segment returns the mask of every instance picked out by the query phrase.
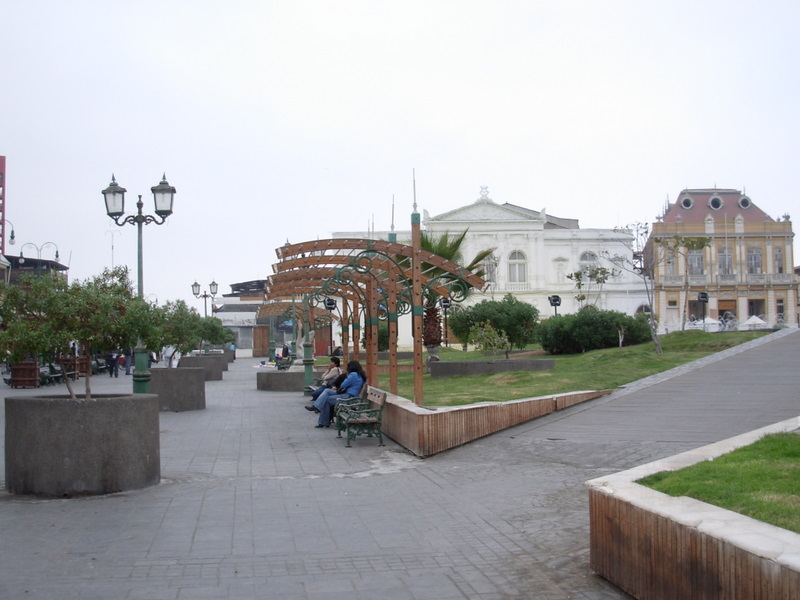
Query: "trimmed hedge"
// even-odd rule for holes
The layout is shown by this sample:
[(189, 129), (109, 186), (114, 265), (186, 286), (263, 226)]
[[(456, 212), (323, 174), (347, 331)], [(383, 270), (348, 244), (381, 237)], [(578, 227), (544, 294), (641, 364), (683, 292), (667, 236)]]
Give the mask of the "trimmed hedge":
[(623, 345), (634, 345), (650, 340), (650, 327), (647, 315), (638, 314), (636, 318), (617, 311), (603, 310), (588, 305), (575, 314), (553, 317), (541, 322), (536, 329), (537, 340), (544, 350), (552, 354), (575, 354), (592, 350), (619, 346), (619, 331), (624, 331)]

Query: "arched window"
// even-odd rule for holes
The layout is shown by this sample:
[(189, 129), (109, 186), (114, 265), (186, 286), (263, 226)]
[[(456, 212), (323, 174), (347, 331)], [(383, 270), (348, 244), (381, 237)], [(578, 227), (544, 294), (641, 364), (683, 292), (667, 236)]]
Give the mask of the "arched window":
[(509, 283), (525, 283), (527, 280), (527, 259), (524, 253), (520, 251), (512, 251), (509, 256), (508, 263), (508, 279)]
[(582, 254), (580, 258), (580, 262), (582, 265), (584, 264), (597, 262), (597, 255), (592, 252), (587, 251)]

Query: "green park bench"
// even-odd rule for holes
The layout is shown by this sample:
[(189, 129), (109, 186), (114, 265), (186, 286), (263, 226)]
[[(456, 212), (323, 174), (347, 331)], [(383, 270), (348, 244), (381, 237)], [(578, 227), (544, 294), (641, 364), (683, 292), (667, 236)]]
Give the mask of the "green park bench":
[(337, 437), (341, 437), (344, 430), (346, 439), (346, 447), (351, 447), (351, 441), (362, 434), (370, 437), (377, 436), (380, 446), (384, 446), (381, 429), (382, 423), (382, 413), (387, 397), (387, 392), (371, 386), (365, 386), (365, 390), (359, 398), (340, 400), (335, 407), (335, 418), (337, 430)]

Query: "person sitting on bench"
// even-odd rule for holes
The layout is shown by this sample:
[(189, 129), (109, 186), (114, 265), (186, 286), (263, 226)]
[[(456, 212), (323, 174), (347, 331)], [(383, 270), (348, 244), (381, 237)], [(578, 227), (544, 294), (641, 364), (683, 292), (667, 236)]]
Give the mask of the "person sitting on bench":
[[(342, 370), (340, 367), (340, 358), (333, 356), (330, 360), (329, 368), (322, 376), (322, 385), (313, 390), (311, 394), (312, 402), (316, 400), (322, 392), (329, 388), (334, 387), (336, 381), (342, 374)], [(344, 378), (338, 382), (338, 386), (342, 383)]]
[(304, 406), (307, 410), (319, 413), (317, 428), (329, 427), (331, 420), (333, 408), (340, 399), (358, 397), (364, 384), (366, 383), (366, 376), (361, 365), (358, 361), (352, 360), (347, 364), (347, 376), (341, 385), (336, 388), (329, 388), (325, 389), (312, 406)]

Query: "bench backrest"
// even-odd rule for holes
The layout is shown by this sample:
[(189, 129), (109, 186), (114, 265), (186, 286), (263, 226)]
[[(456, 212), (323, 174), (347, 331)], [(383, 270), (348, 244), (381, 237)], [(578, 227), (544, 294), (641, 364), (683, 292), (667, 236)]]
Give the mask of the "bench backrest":
[(373, 404), (382, 409), (387, 397), (387, 393), (384, 391), (379, 389), (372, 386), (367, 386), (366, 398), (367, 402)]

